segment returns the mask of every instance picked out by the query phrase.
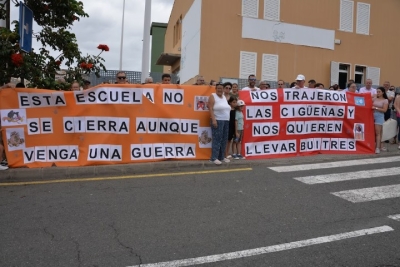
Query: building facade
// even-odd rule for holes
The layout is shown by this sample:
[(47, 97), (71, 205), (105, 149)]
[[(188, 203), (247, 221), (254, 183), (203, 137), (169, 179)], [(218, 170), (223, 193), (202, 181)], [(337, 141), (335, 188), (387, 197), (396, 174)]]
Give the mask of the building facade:
[(162, 23), (154, 22), (151, 24), (150, 35), (152, 36), (151, 57), (151, 62), (150, 71), (153, 72), (163, 72), (163, 66), (159, 65), (156, 64), (158, 58), (160, 54), (164, 51), (164, 46), (165, 34), (167, 27), (167, 23)]
[(246, 79), (249, 74), (255, 74), (258, 79), (273, 81), (281, 79), (291, 83), (299, 73), (305, 75), (307, 80), (314, 79), (327, 85), (338, 84), (344, 89), (347, 79), (355, 79), (356, 83), (363, 84), (367, 78), (371, 78), (376, 86), (387, 80), (396, 85), (400, 84), (400, 77), (397, 73), (400, 69), (399, 51), (395, 45), (400, 37), (400, 29), (392, 19), (398, 17), (400, 10), (400, 1), (394, 0), (261, 0), (175, 0), (168, 24), (165, 36), (164, 52), (159, 56), (157, 63), (164, 66), (164, 71), (179, 74), (181, 83), (193, 83), (196, 75), (201, 75), (208, 79), (218, 80), (222, 77)]

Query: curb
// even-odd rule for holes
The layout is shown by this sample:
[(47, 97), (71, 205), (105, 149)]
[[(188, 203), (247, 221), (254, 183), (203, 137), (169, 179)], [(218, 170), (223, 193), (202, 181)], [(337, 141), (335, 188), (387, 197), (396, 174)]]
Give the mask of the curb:
[(228, 163), (217, 166), (207, 160), (183, 161), (175, 161), (171, 160), (157, 162), (113, 165), (88, 166), (78, 167), (68, 167), (30, 168), (12, 168), (0, 172), (0, 183), (31, 181), (51, 180), (60, 179), (93, 178), (102, 177), (114, 177), (138, 175), (145, 174), (168, 173), (191, 171), (197, 171), (241, 168), (262, 166), (266, 168), (274, 166), (306, 164), (313, 163), (321, 163), (331, 161), (336, 161), (369, 158), (378, 158), (394, 156), (400, 156), (400, 151), (395, 144), (387, 144), (388, 151), (380, 154), (368, 154), (354, 155), (338, 154), (334, 155), (320, 154), (308, 156), (300, 156), (288, 158), (283, 158), (256, 160), (234, 160)]

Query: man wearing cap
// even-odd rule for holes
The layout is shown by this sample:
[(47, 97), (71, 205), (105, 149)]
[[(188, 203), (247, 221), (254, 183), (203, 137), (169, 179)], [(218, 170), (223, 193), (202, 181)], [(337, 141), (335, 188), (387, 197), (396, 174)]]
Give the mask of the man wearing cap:
[(291, 87), (297, 89), (301, 89), (308, 88), (304, 86), (305, 82), (305, 76), (301, 74), (299, 74), (296, 78), (296, 85), (293, 87)]
[(249, 75), (248, 78), (248, 86), (242, 89), (243, 90), (253, 91), (257, 91), (261, 89), (255, 86), (256, 82), (257, 79), (256, 79), (255, 75)]

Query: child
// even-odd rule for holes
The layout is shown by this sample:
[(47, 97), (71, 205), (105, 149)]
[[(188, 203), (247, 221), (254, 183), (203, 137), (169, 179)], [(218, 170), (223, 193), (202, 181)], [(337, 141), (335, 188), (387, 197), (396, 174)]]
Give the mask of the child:
[(236, 137), (234, 141), (233, 147), (232, 151), (233, 153), (232, 157), (235, 159), (244, 159), (246, 158), (241, 155), (241, 142), (243, 138), (244, 122), (243, 118), (244, 118), (243, 114), (243, 110), (246, 103), (242, 100), (238, 100), (235, 115), (235, 124), (236, 134), (235, 132)]
[(236, 131), (235, 124), (236, 111), (237, 99), (236, 97), (231, 96), (228, 101), (228, 103), (231, 107), (229, 125), (229, 131), (227, 144), (225, 153), (225, 157), (229, 159), (232, 156), (229, 156), (229, 153), (232, 146), (232, 152), (233, 150), (233, 145), (232, 140), (235, 138), (236, 134), (235, 136)]

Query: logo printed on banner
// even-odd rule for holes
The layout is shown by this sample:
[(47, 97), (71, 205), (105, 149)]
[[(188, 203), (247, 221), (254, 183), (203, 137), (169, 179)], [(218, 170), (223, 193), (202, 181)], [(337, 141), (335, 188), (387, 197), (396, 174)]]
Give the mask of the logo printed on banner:
[(8, 150), (11, 151), (20, 150), (25, 148), (25, 139), (24, 128), (6, 128), (6, 137)]
[(202, 148), (211, 148), (212, 146), (212, 132), (211, 127), (199, 127), (199, 134), (198, 138), (199, 142), (199, 147)]
[(363, 97), (356, 97), (358, 96), (354, 97), (355, 105), (361, 106), (365, 106), (365, 98)]
[(195, 96), (194, 103), (194, 110), (197, 111), (209, 111), (208, 106), (208, 101), (209, 97), (207, 96)]
[(24, 109), (16, 109), (8, 110), (10, 109), (6, 109), (4, 110), (0, 110), (1, 121), (0, 125), (1, 124), (4, 126), (25, 125), (26, 123), (26, 110)]

